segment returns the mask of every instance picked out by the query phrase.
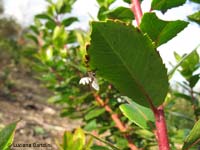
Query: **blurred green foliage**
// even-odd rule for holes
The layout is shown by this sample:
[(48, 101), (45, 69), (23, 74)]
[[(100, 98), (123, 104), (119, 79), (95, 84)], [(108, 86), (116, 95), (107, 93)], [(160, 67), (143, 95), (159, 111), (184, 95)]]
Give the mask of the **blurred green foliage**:
[[(75, 119), (80, 118), (84, 121), (83, 129), (89, 132), (97, 132), (97, 136), (101, 136), (107, 141), (124, 150), (128, 149), (128, 142), (125, 136), (128, 135), (130, 139), (136, 146), (147, 150), (152, 149), (156, 149), (157, 145), (154, 134), (151, 130), (142, 129), (134, 124), (125, 117), (120, 110), (119, 106), (126, 103), (126, 101), (115, 87), (100, 77), (97, 77), (100, 87), (100, 91), (95, 91), (88, 86), (79, 85), (79, 82), (82, 77), (88, 77), (87, 72), (91, 71), (85, 63), (85, 56), (87, 52), (86, 48), (90, 39), (88, 31), (84, 31), (80, 29), (72, 29), (72, 25), (78, 22), (77, 16), (71, 16), (71, 9), (76, 0), (47, 0), (48, 6), (46, 11), (35, 16), (34, 23), (29, 29), (24, 29), (11, 18), (0, 18), (0, 57), (2, 60), (9, 61), (13, 64), (25, 64), (34, 69), (36, 77), (49, 89), (53, 91), (54, 95), (48, 99), (49, 102), (59, 104), (63, 106), (61, 113), (61, 117), (69, 117)], [(181, 63), (178, 70), (185, 80), (177, 84), (177, 88), (170, 90), (165, 101), (165, 109), (171, 147), (173, 150), (181, 149), (185, 138), (189, 133), (191, 129), (199, 118), (200, 114), (199, 97), (199, 92), (194, 90), (199, 80), (199, 54), (195, 51)], [(94, 150), (101, 149), (109, 149), (108, 146), (99, 146), (94, 142), (93, 144), (93, 138), (87, 138), (82, 129), (77, 129), (74, 133), (68, 132), (64, 132), (63, 141), (59, 148), (65, 150), (72, 149), (90, 149)], [(132, 23), (134, 17), (129, 9), (121, 6), (110, 10), (110, 7), (116, 0), (96, 0), (99, 6), (98, 19), (102, 21), (107, 19), (118, 20), (127, 23)], [(13, 84), (9, 78), (10, 66), (3, 65), (3, 71), (0, 75), (0, 87), (12, 88)], [(111, 119), (112, 114), (117, 114), (123, 123), (127, 128), (127, 132), (122, 132), (116, 127), (115, 122)], [(158, 7), (158, 1), (154, 1), (154, 7), (164, 12), (170, 7), (166, 6)], [(174, 53), (178, 63), (185, 57)], [(110, 107), (112, 111), (111, 113), (105, 110), (105, 105)], [(102, 105), (96, 100), (98, 95), (102, 101), (104, 105)], [(36, 133), (44, 132), (37, 128)], [(1, 62), (4, 64), (8, 64), (8, 62)], [(123, 1), (130, 3), (128, 0)], [(3, 10), (1, 6), (0, 12)]]
[[(41, 80), (46, 86), (54, 92), (54, 96), (50, 97), (48, 101), (63, 105), (63, 109), (61, 112), (61, 117), (82, 118), (85, 123), (82, 128), (87, 131), (97, 131), (99, 135), (105, 134), (104, 138), (112, 143), (114, 143), (121, 149), (128, 150), (127, 141), (124, 137), (124, 133), (120, 132), (111, 118), (111, 114), (107, 111), (102, 106), (96, 99), (96, 95), (100, 96), (101, 100), (112, 109), (113, 113), (118, 114), (122, 122), (130, 129), (127, 131), (135, 145), (147, 149), (155, 148), (156, 141), (152, 132), (144, 129), (141, 129), (127, 120), (122, 114), (118, 107), (122, 104), (126, 103), (126, 100), (122, 98), (119, 92), (109, 83), (98, 76), (98, 82), (100, 86), (100, 91), (96, 92), (90, 89), (90, 86), (83, 86), (78, 84), (80, 79), (83, 77), (88, 77), (87, 72), (92, 70), (86, 67), (88, 65), (83, 61), (88, 61), (85, 57), (87, 51), (85, 47), (88, 48), (89, 36), (88, 32), (78, 29), (72, 29), (71, 26), (78, 21), (78, 18), (69, 15), (71, 12), (73, 1), (59, 0), (55, 2), (48, 0), (49, 5), (46, 11), (35, 16), (34, 24), (30, 26), (31, 33), (27, 33), (27, 37), (33, 40), (35, 44), (34, 49), (37, 48), (37, 52), (32, 55), (34, 62), (34, 70), (38, 73), (37, 78)], [(172, 149), (176, 149), (181, 147), (184, 139), (195, 122), (193, 112), (192, 105), (183, 97), (176, 95), (174, 91), (171, 91), (166, 99), (166, 114), (170, 138)], [(112, 9), (109, 7), (116, 1), (112, 0), (105, 0), (101, 1), (97, 1), (99, 5), (98, 20), (114, 19), (118, 19), (127, 23), (131, 23), (134, 18), (127, 8), (119, 7)], [(187, 81), (191, 82), (189, 86), (194, 86), (198, 79), (194, 80), (187, 78)], [(181, 67), (187, 62), (187, 60), (185, 60)], [(184, 94), (179, 91), (179, 95)], [(191, 71), (193, 72), (197, 69), (193, 69)], [(191, 109), (187, 107), (191, 105)], [(186, 113), (185, 109), (189, 110)]]

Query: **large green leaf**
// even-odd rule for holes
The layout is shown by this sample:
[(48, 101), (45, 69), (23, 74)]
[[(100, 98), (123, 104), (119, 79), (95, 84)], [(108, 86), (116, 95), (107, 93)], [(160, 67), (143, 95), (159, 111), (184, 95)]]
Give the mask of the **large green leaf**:
[(187, 17), (191, 20), (194, 21), (199, 24), (200, 24), (200, 11), (197, 12)]
[(166, 12), (168, 9), (182, 5), (187, 1), (185, 0), (153, 0), (151, 4), (151, 9), (154, 10), (161, 10), (162, 12)]
[(140, 27), (143, 32), (148, 34), (153, 41), (155, 42), (156, 46), (159, 46), (167, 42), (174, 37), (185, 28), (188, 24), (187, 22), (179, 20), (175, 21), (165, 21), (161, 20), (157, 17), (155, 13), (145, 13), (143, 16), (142, 21), (140, 25)]
[(195, 124), (194, 126), (185, 140), (184, 144), (182, 148), (182, 150), (187, 150), (191, 147), (200, 142), (200, 120), (198, 120)]
[(104, 13), (109, 19), (118, 19), (122, 21), (126, 21), (131, 22), (134, 18), (134, 16), (131, 10), (129, 9), (131, 8), (121, 7), (117, 7), (116, 9), (107, 11)]
[(154, 122), (154, 116), (152, 110), (143, 106), (140, 105), (132, 101), (132, 102), (129, 103), (131, 104), (124, 104), (120, 105), (120, 109), (125, 116), (131, 121), (133, 122), (140, 127), (144, 129), (148, 129), (152, 128), (151, 123), (152, 122)]
[(15, 122), (10, 124), (0, 131), (0, 150), (8, 150), (12, 143), (13, 142), (14, 134), (15, 129), (18, 122)]
[(88, 49), (88, 53), (90, 57), (90, 61), (89, 62), (91, 69), (96, 70), (98, 75), (102, 76), (109, 81), (125, 95), (134, 100), (138, 103), (145, 106), (149, 106), (149, 101), (153, 100), (153, 104), (157, 106), (161, 104), (165, 98), (168, 90), (168, 86), (167, 71), (158, 53), (157, 53), (148, 37), (144, 35), (137, 29), (131, 25), (126, 25), (120, 22), (106, 21), (108, 22), (92, 22), (91, 46)]

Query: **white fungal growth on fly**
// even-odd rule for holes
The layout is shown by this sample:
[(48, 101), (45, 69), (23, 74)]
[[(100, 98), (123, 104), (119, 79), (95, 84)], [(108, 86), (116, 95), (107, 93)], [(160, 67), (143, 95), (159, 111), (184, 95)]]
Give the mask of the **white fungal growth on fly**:
[(99, 86), (96, 78), (95, 77), (95, 73), (91, 72), (88, 72), (88, 77), (84, 77), (80, 79), (79, 84), (85, 85), (89, 85), (94, 89), (98, 91), (99, 91)]
[(89, 77), (84, 77), (80, 79), (79, 84), (86, 85), (87, 85), (93, 80)]

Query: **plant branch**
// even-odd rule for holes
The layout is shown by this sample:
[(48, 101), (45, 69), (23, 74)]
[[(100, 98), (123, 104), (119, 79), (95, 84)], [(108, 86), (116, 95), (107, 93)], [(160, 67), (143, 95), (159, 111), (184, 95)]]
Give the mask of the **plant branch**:
[[(94, 94), (95, 99), (101, 106), (105, 108), (106, 111), (110, 114), (112, 119), (115, 123), (116, 127), (120, 130), (120, 132), (124, 133), (127, 132), (128, 129), (127, 128), (122, 121), (121, 121), (119, 116), (117, 115), (119, 114), (114, 113), (110, 107), (109, 105), (102, 100), (98, 94)], [(137, 150), (138, 148), (133, 144), (131, 140), (130, 135), (126, 134), (124, 134), (124, 137), (127, 139), (129, 148), (132, 150)]]
[(168, 137), (166, 124), (165, 119), (164, 112), (164, 108), (161, 104), (161, 106), (159, 106), (155, 112), (154, 112), (156, 128), (157, 129), (156, 131), (157, 143), (158, 141), (159, 150), (170, 150), (169, 146), (169, 142)]
[(143, 15), (141, 7), (140, 2), (139, 0), (131, 0), (131, 9), (134, 15), (138, 26), (139, 26), (142, 18), (142, 14)]
[(198, 115), (196, 115), (196, 109), (197, 109), (195, 104), (196, 98), (195, 100), (193, 88), (191, 88), (190, 92), (192, 99), (193, 102), (191, 103), (193, 103), (192, 106), (194, 112), (195, 118), (196, 121), (198, 121), (199, 117), (198, 119)]
[(121, 150), (119, 148), (115, 146), (111, 143), (102, 139), (95, 135), (89, 132), (86, 132), (85, 130), (85, 134), (87, 134), (91, 136), (97, 140), (107, 145), (109, 145), (112, 149), (117, 150)]

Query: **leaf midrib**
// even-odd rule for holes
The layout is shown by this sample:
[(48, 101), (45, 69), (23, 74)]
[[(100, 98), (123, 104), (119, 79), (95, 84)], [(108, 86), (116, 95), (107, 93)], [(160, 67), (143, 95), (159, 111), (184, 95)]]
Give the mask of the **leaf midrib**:
[(138, 112), (138, 113), (142, 115), (145, 120), (148, 121), (148, 119), (144, 112), (141, 111), (136, 105), (130, 104), (131, 106), (135, 108)]

